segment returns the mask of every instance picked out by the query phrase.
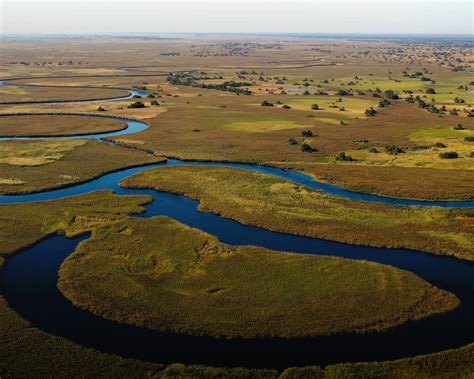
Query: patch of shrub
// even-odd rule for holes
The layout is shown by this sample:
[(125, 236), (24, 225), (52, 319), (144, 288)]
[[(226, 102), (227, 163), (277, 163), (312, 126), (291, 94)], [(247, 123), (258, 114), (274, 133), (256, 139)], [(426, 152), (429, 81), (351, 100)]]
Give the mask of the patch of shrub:
[(465, 129), (461, 123), (456, 124), (453, 128), (455, 130), (463, 130)]
[(459, 156), (457, 152), (451, 151), (449, 152), (443, 152), (439, 154), (439, 157), (442, 159), (457, 159)]
[(337, 162), (338, 161), (354, 161), (354, 160), (349, 154), (348, 156), (345, 152), (341, 152), (337, 154), (335, 158)]
[(384, 107), (389, 105), (392, 103), (389, 100), (385, 99), (384, 99), (380, 101), (379, 104), (380, 107)]
[(393, 155), (402, 154), (400, 153), (405, 153), (405, 150), (397, 146), (392, 144), (393, 145), (386, 145), (385, 147), (385, 151), (390, 154)]
[(318, 150), (312, 147), (308, 144), (306, 143), (302, 143), (301, 146), (301, 151), (303, 152), (307, 152), (311, 153), (316, 151)]
[(335, 94), (338, 96), (348, 96), (352, 95), (351, 93), (345, 90), (340, 90)]
[(289, 144), (292, 145), (296, 145), (298, 143), (296, 139), (292, 138), (291, 137), (288, 141)]
[(303, 137), (313, 137), (313, 133), (312, 131), (308, 129), (309, 130), (305, 130), (301, 132)]
[(464, 138), (465, 141), (470, 142), (474, 142), (474, 136), (468, 136)]
[(273, 106), (273, 103), (268, 102), (270, 101), (265, 100), (263, 102), (262, 100), (261, 106)]
[(434, 146), (438, 148), (445, 148), (447, 147), (444, 143), (440, 142), (436, 142)]

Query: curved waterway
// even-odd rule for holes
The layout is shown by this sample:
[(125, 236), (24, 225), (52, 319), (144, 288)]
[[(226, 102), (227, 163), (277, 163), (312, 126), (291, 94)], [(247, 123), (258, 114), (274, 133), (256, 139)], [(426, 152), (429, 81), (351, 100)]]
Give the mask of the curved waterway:
[[(449, 206), (474, 207), (474, 201), (432, 202), (397, 199), (351, 192), (334, 185), (320, 183), (301, 173), (263, 166), (233, 163), (187, 162), (169, 160), (165, 162), (111, 173), (89, 182), (58, 190), (27, 195), (0, 197), (1, 204), (50, 200), (83, 194), (95, 190), (112, 190), (119, 195), (149, 195), (155, 200), (145, 206), (146, 212), (135, 217), (149, 217), (165, 215), (215, 236), (222, 242), (235, 245), (255, 245), (275, 250), (372, 261), (412, 272), (439, 288), (452, 292), (461, 300), (461, 307), (451, 312), (407, 323), (388, 332), (364, 334), (341, 334), (325, 337), (286, 339), (275, 338), (253, 339), (223, 339), (204, 336), (190, 336), (159, 332), (106, 320), (73, 306), (57, 289), (57, 272), (64, 259), (75, 250), (76, 246), (90, 235), (69, 239), (57, 235), (45, 239), (8, 259), (3, 274), (3, 294), (11, 307), (34, 326), (44, 331), (99, 350), (124, 356), (165, 363), (177, 362), (221, 366), (267, 367), (284, 368), (290, 366), (355, 361), (387, 360), (444, 350), (465, 345), (474, 341), (474, 264), (447, 256), (440, 256), (408, 250), (367, 247), (273, 232), (239, 223), (214, 214), (197, 211), (198, 202), (179, 195), (151, 190), (127, 189), (119, 187), (120, 180), (132, 174), (155, 167), (185, 164), (236, 167), (274, 175), (331, 194), (355, 200), (375, 201), (393, 205)], [(62, 137), (67, 138), (99, 138), (136, 132), (147, 128), (145, 124), (135, 121), (127, 121), (128, 128), (119, 132), (100, 135)]]

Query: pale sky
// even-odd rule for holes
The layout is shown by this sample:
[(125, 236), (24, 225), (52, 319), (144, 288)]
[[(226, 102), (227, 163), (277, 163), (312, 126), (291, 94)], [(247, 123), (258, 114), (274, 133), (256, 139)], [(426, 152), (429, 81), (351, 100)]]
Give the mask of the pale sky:
[(107, 33), (114, 32), (127, 33), (132, 32), (161, 33), (198, 32), (255, 33), (392, 33), (402, 34), (413, 33), (436, 34), (473, 34), (473, 1), (425, 0), (302, 0), (298, 1), (282, 0), (242, 0), (238, 1), (164, 0), (113, 1), (109, 0), (88, 1), (68, 0), (57, 1), (31, 0), (0, 0), (0, 33)]

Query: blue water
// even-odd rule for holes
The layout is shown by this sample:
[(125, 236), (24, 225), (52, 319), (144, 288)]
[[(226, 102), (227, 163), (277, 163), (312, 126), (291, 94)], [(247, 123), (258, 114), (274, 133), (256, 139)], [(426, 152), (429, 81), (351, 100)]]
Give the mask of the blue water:
[[(439, 256), (403, 249), (391, 249), (360, 246), (272, 232), (252, 226), (247, 226), (211, 213), (198, 212), (196, 201), (178, 195), (151, 190), (127, 189), (119, 187), (120, 180), (134, 173), (161, 166), (182, 164), (235, 167), (274, 175), (324, 192), (354, 200), (380, 202), (393, 205), (446, 206), (473, 207), (474, 201), (445, 202), (405, 200), (351, 192), (334, 185), (317, 182), (308, 176), (300, 173), (262, 166), (234, 163), (185, 162), (171, 159), (166, 162), (110, 173), (89, 182), (58, 190), (27, 195), (0, 196), (0, 203), (6, 204), (48, 200), (79, 195), (92, 191), (110, 189), (121, 195), (150, 195), (154, 201), (146, 206), (146, 212), (134, 217), (149, 217), (164, 215), (213, 235), (223, 242), (236, 245), (255, 245), (275, 250), (372, 261), (410, 271), (438, 287), (454, 293), (461, 300), (462, 306), (455, 311), (406, 324), (388, 332), (359, 335), (339, 335), (327, 337), (291, 339), (222, 339), (161, 333), (106, 320), (74, 307), (57, 289), (57, 272), (62, 262), (88, 234), (71, 240), (61, 236), (51, 236), (9, 259), (3, 273), (3, 293), (10, 306), (34, 326), (49, 333), (67, 338), (75, 342), (111, 353), (165, 363), (177, 362), (206, 364), (222, 366), (271, 367), (282, 368), (295, 365), (320, 364), (349, 361), (384, 360), (433, 352), (464, 345), (474, 341), (474, 267), (472, 263), (445, 256)], [(134, 121), (127, 121), (129, 127), (118, 136), (146, 129), (147, 125)], [(100, 138), (117, 134), (107, 134), (66, 138)]]

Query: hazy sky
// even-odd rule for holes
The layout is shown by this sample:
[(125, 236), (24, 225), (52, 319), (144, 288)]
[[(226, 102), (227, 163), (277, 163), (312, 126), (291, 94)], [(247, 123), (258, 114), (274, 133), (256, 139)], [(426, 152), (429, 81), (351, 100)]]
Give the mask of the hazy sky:
[(401, 0), (323, 0), (292, 1), (264, 0), (257, 1), (243, 0), (239, 1), (161, 0), (115, 1), (108, 0), (90, 1), (64, 0), (60, 1), (8, 0), (0, 0), (0, 33), (86, 33), (109, 32), (285, 32), (326, 33), (425, 33), (448, 34), (473, 34), (473, 1)]

